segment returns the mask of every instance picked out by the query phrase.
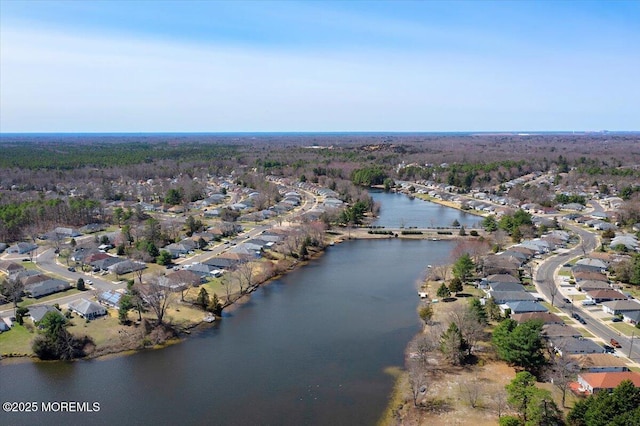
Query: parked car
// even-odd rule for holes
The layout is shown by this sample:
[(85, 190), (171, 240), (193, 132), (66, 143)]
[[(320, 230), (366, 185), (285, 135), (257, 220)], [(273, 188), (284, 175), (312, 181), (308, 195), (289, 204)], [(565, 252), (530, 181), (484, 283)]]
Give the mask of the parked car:
[(582, 303), (583, 306), (587, 306), (596, 305), (596, 302), (594, 300), (590, 299), (585, 299), (587, 300), (583, 300)]
[(611, 318), (611, 321), (614, 322), (620, 322), (623, 320), (619, 317), (615, 316)]
[(68, 271), (72, 272), (76, 272), (76, 271), (75, 267), (68, 267), (68, 269), (67, 267)]
[(614, 347), (604, 344), (603, 346), (605, 353), (615, 353), (615, 351)]
[(571, 300), (567, 298), (563, 298), (563, 302), (569, 304), (571, 304)]
[(611, 345), (616, 348), (621, 348), (621, 347), (620, 343), (616, 340), (612, 338), (610, 341)]
[(572, 317), (582, 324), (586, 324), (586, 321), (578, 314), (573, 312)]

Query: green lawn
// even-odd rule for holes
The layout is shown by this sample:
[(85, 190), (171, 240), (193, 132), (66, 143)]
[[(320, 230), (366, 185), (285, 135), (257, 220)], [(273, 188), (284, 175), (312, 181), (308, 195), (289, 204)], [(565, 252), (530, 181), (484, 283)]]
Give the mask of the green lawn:
[(36, 263), (32, 262), (33, 261), (21, 262), (17, 261), (14, 263), (17, 263), (21, 265), (26, 269), (29, 270), (39, 270), (39, 268)]
[(619, 323), (614, 323), (610, 324), (610, 326), (623, 334), (627, 336), (631, 336), (632, 334), (639, 335), (640, 335), (640, 329), (636, 328), (633, 326), (629, 324), (622, 322), (617, 322)]
[(463, 288), (464, 286), (462, 293), (471, 294), (471, 295), (479, 298), (485, 296), (485, 292), (480, 289), (474, 286), (468, 285), (464, 285)]
[(575, 301), (581, 301), (585, 300), (587, 296), (584, 294), (580, 294), (572, 296), (572, 299)]
[(559, 276), (571, 276), (571, 271), (567, 268), (561, 268), (559, 272), (558, 273)]
[[(25, 327), (16, 323), (12, 329), (6, 332), (0, 333), (0, 355), (4, 356), (9, 354), (32, 355), (31, 342), (36, 333), (31, 332)], [(26, 321), (30, 321), (28, 318)]]
[[(226, 296), (226, 291), (224, 287), (223, 287), (219, 278), (214, 278), (200, 286), (206, 289), (210, 297), (213, 297), (213, 293), (217, 294), (220, 299), (224, 299)], [(240, 289), (238, 285), (234, 282), (231, 286), (231, 291), (230, 289), (231, 294), (238, 293)]]
[(580, 327), (574, 327), (585, 337), (592, 338), (596, 337), (584, 328)]
[[(119, 330), (126, 328), (118, 323), (117, 312), (115, 309), (109, 309), (108, 314), (88, 322), (84, 319), (74, 314), (70, 322), (72, 324), (67, 330), (77, 336), (88, 335), (93, 339), (96, 346), (102, 346), (108, 343), (113, 343), (119, 341)], [(137, 316), (137, 312), (131, 311), (128, 316), (132, 319)]]
[(556, 308), (555, 306), (551, 306), (551, 304), (545, 301), (539, 303), (546, 307), (549, 311), (549, 312), (556, 313), (556, 314), (561, 312), (560, 309)]

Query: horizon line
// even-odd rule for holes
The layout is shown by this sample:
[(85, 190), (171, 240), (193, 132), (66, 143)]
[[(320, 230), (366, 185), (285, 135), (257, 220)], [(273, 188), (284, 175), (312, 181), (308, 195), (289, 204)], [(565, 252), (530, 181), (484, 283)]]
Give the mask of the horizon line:
[(321, 131), (306, 130), (304, 131), (35, 131), (31, 132), (27, 131), (4, 132), (0, 131), (0, 137), (12, 135), (130, 135), (220, 135), (279, 134), (325, 134), (329, 135), (344, 134), (509, 134), (527, 136), (525, 135), (548, 134), (600, 134), (623, 133), (640, 133), (640, 130), (476, 130), (465, 131), (461, 130), (439, 131), (411, 130), (371, 130), (343, 131), (339, 130)]

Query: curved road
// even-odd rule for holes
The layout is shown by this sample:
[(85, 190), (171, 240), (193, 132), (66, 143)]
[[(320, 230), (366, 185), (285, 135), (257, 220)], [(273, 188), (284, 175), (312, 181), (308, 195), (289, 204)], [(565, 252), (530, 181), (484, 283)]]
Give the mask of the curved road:
[[(596, 248), (598, 241), (594, 234), (579, 227), (571, 225), (566, 225), (582, 239), (578, 246), (567, 252), (549, 258), (540, 264), (535, 272), (535, 284), (537, 289), (549, 302), (552, 300), (551, 296), (550, 285), (556, 286), (559, 284), (555, 280), (555, 271), (568, 261), (576, 257), (592, 251)], [(636, 339), (633, 344), (633, 349), (630, 355), (631, 343), (631, 339), (619, 334), (611, 328), (592, 316), (580, 306), (569, 303), (562, 302), (562, 295), (558, 292), (555, 296), (554, 305), (564, 313), (570, 316), (574, 311), (584, 318), (587, 324), (582, 326), (595, 336), (601, 338), (608, 344), (611, 338), (616, 339), (623, 347), (616, 350), (636, 362), (640, 361), (640, 339)]]

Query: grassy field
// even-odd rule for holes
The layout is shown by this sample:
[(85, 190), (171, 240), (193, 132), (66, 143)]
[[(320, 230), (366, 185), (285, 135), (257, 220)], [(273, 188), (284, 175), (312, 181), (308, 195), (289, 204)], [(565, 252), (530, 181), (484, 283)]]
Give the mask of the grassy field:
[(87, 335), (92, 337), (96, 346), (102, 346), (108, 343), (113, 343), (118, 341), (119, 337), (119, 331), (125, 328), (125, 327), (119, 324), (116, 310), (108, 310), (108, 314), (88, 322), (84, 319), (75, 314), (71, 321), (72, 326), (67, 329), (73, 334), (77, 336)]
[(611, 323), (610, 326), (623, 334), (627, 336), (631, 336), (632, 334), (639, 335), (640, 335), (640, 329), (636, 328), (633, 326), (629, 324), (623, 322), (620, 322), (616, 323)]
[(584, 328), (580, 327), (575, 327), (582, 335), (583, 337), (594, 338), (596, 337)]
[(186, 303), (176, 303), (166, 312), (167, 319), (171, 324), (180, 328), (188, 328), (196, 324), (201, 322), (208, 313), (198, 308)]
[(30, 270), (40, 270), (40, 269), (37, 265), (37, 264), (31, 261), (25, 261), (27, 262), (21, 261), (23, 262), (16, 262), (23, 266), (25, 269)]
[(556, 308), (555, 306), (551, 306), (551, 304), (545, 301), (539, 303), (546, 307), (549, 311), (549, 312), (556, 313), (561, 313), (560, 309)]
[[(23, 325), (15, 324), (11, 330), (0, 334), (0, 355), (5, 356), (9, 354), (31, 355), (33, 353), (31, 349), (31, 341), (36, 334), (32, 331), (30, 331)], [(27, 319), (25, 321), (31, 321)]]

